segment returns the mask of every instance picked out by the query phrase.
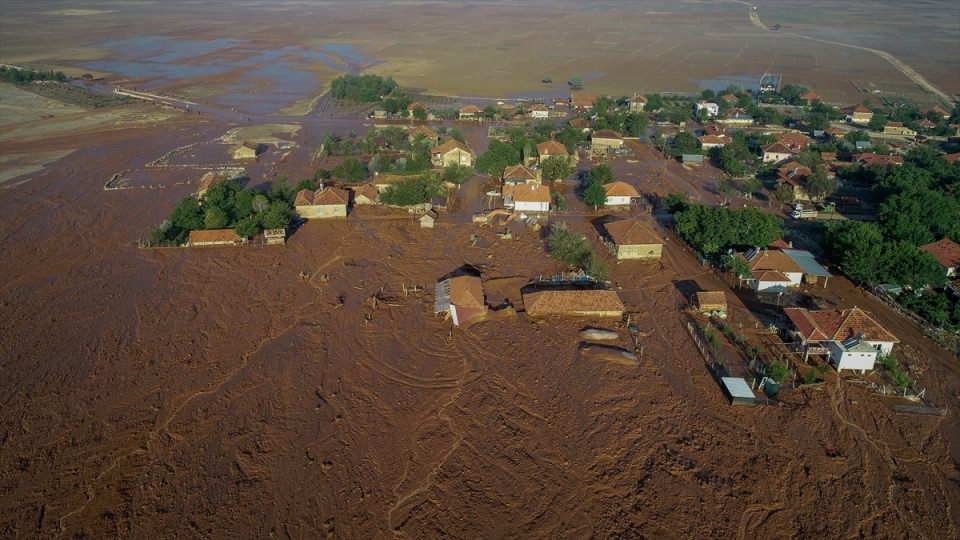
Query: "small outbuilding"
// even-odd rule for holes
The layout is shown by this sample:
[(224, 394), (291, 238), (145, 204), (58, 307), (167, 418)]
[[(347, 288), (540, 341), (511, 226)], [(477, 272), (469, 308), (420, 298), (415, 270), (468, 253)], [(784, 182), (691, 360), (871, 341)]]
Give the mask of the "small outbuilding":
[(696, 293), (695, 298), (696, 307), (698, 312), (712, 316), (718, 316), (725, 319), (728, 307), (723, 291), (701, 291)]
[(238, 160), (243, 160), (256, 159), (259, 154), (263, 152), (263, 145), (258, 144), (245, 141), (241, 144), (233, 148), (232, 151), (233, 159)]
[(429, 210), (419, 218), (420, 228), (434, 228), (437, 218), (437, 213), (431, 210)]
[(263, 231), (263, 235), (266, 244), (271, 245), (281, 245), (285, 244), (286, 229), (281, 228), (279, 229), (267, 229)]
[(700, 154), (683, 154), (681, 157), (681, 161), (683, 165), (700, 167), (703, 163), (704, 156)]
[(744, 378), (724, 377), (721, 380), (724, 393), (730, 401), (731, 405), (751, 405), (755, 403), (755, 396)]

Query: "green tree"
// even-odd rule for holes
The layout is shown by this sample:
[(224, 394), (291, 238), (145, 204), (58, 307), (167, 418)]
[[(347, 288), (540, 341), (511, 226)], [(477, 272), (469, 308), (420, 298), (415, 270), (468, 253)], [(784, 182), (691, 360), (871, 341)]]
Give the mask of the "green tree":
[(428, 114), (425, 108), (417, 106), (413, 108), (412, 114), (414, 119), (422, 121), (426, 120), (428, 118)]
[(265, 229), (279, 229), (288, 227), (292, 217), (292, 213), (290, 208), (286, 203), (279, 201), (271, 203), (268, 209), (262, 214), (260, 222)]
[(888, 120), (884, 114), (878, 113), (874, 113), (871, 119), (868, 123), (869, 128), (874, 131), (882, 131), (884, 127)]
[(251, 205), (251, 209), (255, 214), (260, 214), (269, 208), (269, 201), (265, 195), (259, 194), (252, 199)]
[(728, 254), (723, 256), (722, 261), (723, 267), (728, 270), (736, 277), (742, 279), (749, 278), (751, 272), (748, 262), (744, 259), (735, 255)]
[(545, 75), (542, 80), (543, 83), (546, 84), (552, 84), (553, 80), (551, 75)]
[(778, 184), (773, 193), (773, 197), (782, 205), (791, 204), (795, 201), (795, 191), (792, 185), (785, 183)]
[(553, 192), (551, 196), (553, 201), (553, 210), (560, 212), (566, 212), (567, 208), (566, 200), (562, 194), (558, 192)]
[(445, 167), (444, 170), (443, 176), (446, 181), (459, 185), (464, 183), (472, 176), (473, 172), (472, 168), (454, 163)]
[(207, 209), (204, 214), (204, 229), (221, 229), (226, 227), (229, 223), (229, 218), (225, 212), (220, 208), (215, 206)]
[(761, 181), (754, 176), (746, 178), (740, 182), (739, 187), (742, 192), (748, 194), (753, 194), (759, 192), (763, 187)]
[(237, 235), (243, 238), (251, 238), (260, 232), (260, 223), (257, 217), (250, 216), (242, 219), (237, 222), (235, 229), (234, 229)]
[(588, 205), (593, 206), (595, 210), (606, 203), (606, 193), (600, 182), (594, 181), (591, 180), (587, 185), (584, 191), (584, 200)]
[(581, 77), (577, 76), (572, 76), (568, 82), (568, 85), (575, 88), (579, 88), (583, 86), (583, 81)]
[(558, 156), (551, 156), (540, 163), (540, 167), (543, 177), (551, 181), (561, 180), (569, 176), (573, 171), (573, 167), (568, 157)]
[(476, 163), (476, 168), (481, 171), (496, 177), (502, 176), (504, 169), (508, 166), (520, 163), (521, 155), (519, 149), (515, 146), (505, 141), (494, 140), (489, 143), (487, 151), (480, 155)]
[(765, 375), (778, 384), (782, 384), (786, 379), (789, 374), (789, 368), (787, 364), (782, 362), (775, 361), (765, 365)]
[(358, 159), (350, 158), (343, 161), (332, 169), (333, 176), (337, 177), (349, 182), (358, 182), (363, 180), (367, 175), (367, 169)]
[(672, 144), (672, 156), (680, 156), (684, 154), (699, 154), (699, 141), (691, 134), (684, 132), (680, 132), (674, 136)]
[(636, 137), (640, 136), (645, 130), (648, 124), (648, 118), (645, 113), (628, 113), (623, 118), (622, 130), (627, 136)]
[(663, 100), (660, 94), (649, 94), (645, 97), (647, 98), (647, 102), (643, 109), (649, 112), (655, 112), (663, 107)]
[(615, 181), (614, 173), (612, 168), (609, 164), (603, 163), (592, 168), (589, 173), (588, 177), (590, 182), (596, 183), (603, 185), (611, 183)]
[(825, 172), (822, 167), (817, 167), (802, 186), (803, 191), (813, 200), (821, 201), (830, 196), (836, 189), (835, 183), (827, 177)]
[(203, 214), (199, 203), (194, 197), (186, 197), (178, 203), (171, 215), (171, 222), (174, 227), (187, 231), (194, 230), (198, 230), (203, 228)]
[(830, 222), (827, 226), (825, 237), (825, 242), (829, 250), (839, 261), (841, 270), (854, 281), (860, 283), (877, 283), (879, 278), (884, 272), (882, 265), (884, 246), (883, 238), (879, 227), (872, 223), (848, 220)]
[(426, 174), (397, 182), (386, 189), (380, 194), (381, 201), (386, 204), (401, 206), (406, 206), (428, 202), (434, 197), (444, 194), (440, 180), (429, 174)]
[(486, 105), (483, 110), (483, 117), (486, 119), (491, 120), (495, 119), (498, 113), (498, 109), (493, 105)]

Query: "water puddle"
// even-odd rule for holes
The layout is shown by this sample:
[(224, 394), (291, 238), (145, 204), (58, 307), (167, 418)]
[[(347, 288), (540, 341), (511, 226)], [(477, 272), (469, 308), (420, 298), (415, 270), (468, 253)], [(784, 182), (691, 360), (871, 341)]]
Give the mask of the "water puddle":
[(216, 104), (255, 114), (275, 113), (298, 101), (316, 95), (320, 85), (311, 68), (320, 63), (331, 70), (357, 73), (380, 62), (361, 54), (355, 45), (343, 43), (322, 44), (316, 50), (293, 46), (264, 50), (247, 41), (235, 39), (194, 40), (163, 36), (146, 36), (134, 38), (107, 41), (97, 46), (107, 51), (105, 58), (79, 63), (84, 67), (137, 80), (137, 87), (147, 90), (157, 90), (174, 85), (188, 84), (194, 80), (222, 76), (225, 82), (213, 83), (224, 91), (212, 99)]

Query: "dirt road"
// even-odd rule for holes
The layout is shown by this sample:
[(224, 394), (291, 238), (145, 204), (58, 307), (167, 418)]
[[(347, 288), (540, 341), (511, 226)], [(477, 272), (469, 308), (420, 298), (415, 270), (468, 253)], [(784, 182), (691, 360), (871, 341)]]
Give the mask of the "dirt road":
[[(885, 60), (919, 86), (946, 103), (953, 104), (955, 100), (936, 86), (910, 66), (893, 55), (885, 51), (868, 47), (813, 37), (793, 32), (780, 32), (781, 34), (800, 38), (821, 43), (860, 50), (872, 53)], [(749, 6), (749, 17), (752, 24), (762, 30), (770, 31), (771, 29), (763, 23), (755, 6), (753, 6), (746, 2), (737, 2)]]

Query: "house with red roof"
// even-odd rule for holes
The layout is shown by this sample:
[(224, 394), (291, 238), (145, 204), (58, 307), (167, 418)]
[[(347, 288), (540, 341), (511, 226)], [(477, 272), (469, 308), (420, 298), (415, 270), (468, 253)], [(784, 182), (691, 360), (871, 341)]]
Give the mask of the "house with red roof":
[(960, 270), (960, 244), (947, 237), (938, 241), (924, 245), (919, 247), (920, 250), (930, 254), (933, 258), (937, 260), (945, 270), (947, 276), (950, 277), (956, 276)]
[(482, 319), (488, 311), (480, 277), (465, 275), (440, 280), (436, 285), (434, 313), (448, 313), (456, 326), (462, 326)]
[(767, 146), (762, 149), (762, 161), (765, 163), (777, 163), (791, 158), (795, 153), (793, 150), (781, 143), (774, 143)]
[(846, 369), (858, 370), (862, 372), (873, 368), (879, 355), (890, 354), (898, 339), (878, 323), (871, 314), (859, 308), (855, 307), (847, 310), (819, 310), (813, 311), (802, 308), (785, 308), (784, 312), (790, 322), (785, 332), (795, 340), (806, 354), (827, 354), (838, 371)]
[(799, 264), (786, 254), (778, 250), (760, 249), (751, 250), (737, 256), (746, 261), (751, 275), (744, 281), (756, 292), (772, 293), (785, 292), (788, 288), (799, 286), (803, 278), (803, 269)]
[(301, 218), (308, 219), (337, 218), (346, 217), (350, 198), (350, 192), (346, 190), (332, 187), (327, 187), (315, 191), (306, 189), (301, 190), (296, 194), (294, 205), (296, 212)]
[(846, 115), (846, 118), (849, 123), (862, 124), (868, 124), (873, 116), (873, 112), (868, 108), (862, 104), (857, 105), (845, 108), (842, 112)]

